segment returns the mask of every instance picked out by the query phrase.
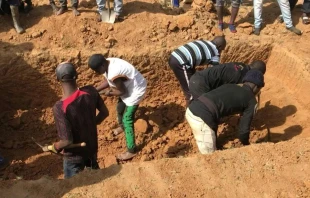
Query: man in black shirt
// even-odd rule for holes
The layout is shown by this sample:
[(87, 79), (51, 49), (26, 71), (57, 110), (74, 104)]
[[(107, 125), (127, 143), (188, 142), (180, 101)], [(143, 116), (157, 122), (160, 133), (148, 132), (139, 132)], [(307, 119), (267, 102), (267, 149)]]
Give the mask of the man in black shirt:
[(202, 95), (196, 99), (192, 101), (186, 111), (186, 118), (193, 132), (198, 148), (202, 154), (206, 154), (214, 152), (216, 149), (216, 136), (219, 120), (223, 117), (240, 113), (242, 114), (239, 125), (239, 139), (243, 145), (248, 145), (249, 143), (250, 125), (257, 106), (257, 102), (255, 96), (264, 85), (264, 74), (257, 70), (250, 70), (243, 79), (243, 85), (231, 84), (225, 84), (220, 87)]
[[(78, 88), (76, 81), (77, 73), (73, 65), (73, 64), (65, 62), (60, 64), (56, 69), (56, 75), (61, 84), (63, 91), (63, 96), (61, 100), (56, 102), (53, 108), (54, 117), (57, 130), (60, 141), (48, 146), (43, 147), (43, 151), (58, 153), (63, 151), (64, 159), (64, 177), (69, 178), (81, 171), (86, 167), (89, 167), (93, 169), (98, 169), (97, 156), (98, 148), (97, 125), (100, 124), (108, 115), (108, 111), (102, 99), (96, 89), (91, 86), (87, 86)], [(81, 143), (82, 142), (86, 142), (86, 147), (78, 147), (72, 148), (72, 145)], [(96, 109), (100, 112), (96, 115)]]
[(219, 87), (224, 84), (235, 84), (242, 83), (243, 78), (250, 69), (256, 69), (260, 71), (265, 75), (266, 69), (266, 64), (260, 60), (256, 60), (249, 65), (245, 65), (244, 63), (235, 62), (222, 64), (215, 67), (208, 68), (201, 71), (197, 71), (191, 78), (189, 82), (189, 89), (193, 99), (197, 99), (201, 95)]

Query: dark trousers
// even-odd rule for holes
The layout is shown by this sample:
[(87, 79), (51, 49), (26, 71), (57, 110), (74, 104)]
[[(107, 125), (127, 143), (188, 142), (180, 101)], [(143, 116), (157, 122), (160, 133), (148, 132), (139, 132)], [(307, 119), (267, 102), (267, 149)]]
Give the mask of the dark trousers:
[[(77, 8), (78, 6), (79, 1), (77, 0), (71, 0), (71, 6)], [(62, 7), (67, 7), (67, 0), (61, 0), (59, 1)], [(51, 4), (51, 1), (50, 2)]]
[(187, 104), (191, 99), (191, 95), (189, 89), (189, 81), (191, 77), (195, 72), (195, 68), (194, 70), (193, 68), (187, 69), (185, 65), (181, 65), (177, 59), (173, 56), (171, 55), (169, 59), (169, 65), (170, 67), (173, 71), (180, 84), (184, 94)]
[[(310, 0), (304, 0), (303, 5), (301, 10), (304, 14), (305, 13), (309, 14), (310, 12)], [(289, 0), (291, 10), (293, 10), (296, 5), (298, 1), (299, 0)]]
[(86, 168), (95, 169), (99, 169), (99, 166), (97, 160), (97, 155), (95, 155), (89, 158), (84, 158), (79, 156), (73, 157), (64, 157), (63, 161), (64, 177), (66, 179), (67, 179), (77, 174)]
[(199, 72), (196, 72), (191, 78), (189, 82), (189, 90), (193, 98), (193, 99), (197, 99), (199, 97), (204, 93), (206, 93), (210, 91), (210, 89), (207, 85), (203, 76), (199, 75)]

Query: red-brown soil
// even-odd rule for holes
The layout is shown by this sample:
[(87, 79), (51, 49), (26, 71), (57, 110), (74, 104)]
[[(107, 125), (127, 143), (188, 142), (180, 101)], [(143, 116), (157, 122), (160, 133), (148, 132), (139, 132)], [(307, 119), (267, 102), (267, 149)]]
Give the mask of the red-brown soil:
[[(184, 118), (185, 104), (181, 90), (167, 63), (170, 52), (176, 47), (194, 39), (202, 38), (208, 39), (221, 34), (216, 28), (216, 16), (210, 2), (196, 1), (194, 8), (189, 8), (182, 12), (164, 9), (156, 1), (125, 1), (124, 7), (125, 21), (113, 25), (96, 22), (96, 5), (94, 1), (82, 1), (80, 6), (81, 16), (75, 18), (70, 11), (60, 16), (54, 16), (47, 2), (34, 0), (35, 8), (29, 15), (22, 15), (22, 23), (26, 30), (25, 34), (17, 35), (12, 27), (10, 16), (0, 16), (0, 153), (10, 160), (10, 166), (0, 172), (4, 181), (0, 181), (0, 194), (4, 197), (188, 197), (310, 197), (309, 154), (309, 114), (310, 96), (309, 92), (310, 78), (309, 34), (310, 27), (301, 24), (299, 7), (293, 12), (294, 22), (303, 32), (303, 36), (297, 36), (285, 30), (285, 26), (275, 21), (280, 11), (276, 3), (267, 1), (264, 5), (265, 26), (260, 37), (249, 35), (253, 21), (252, 2), (245, 1), (238, 17), (238, 33), (234, 35), (225, 30), (228, 45), (221, 59), (222, 62), (241, 61), (248, 63), (258, 58), (267, 61), (266, 85), (262, 91), (261, 107), (252, 123), (251, 146), (241, 147), (236, 138), (238, 117), (232, 116), (223, 120), (218, 132), (219, 151), (207, 156), (199, 156), (191, 131)], [(133, 161), (117, 166), (114, 155), (125, 150), (124, 134), (114, 137), (110, 131), (116, 124), (116, 115), (115, 111), (116, 99), (104, 98), (111, 114), (99, 127), (99, 163), (102, 170), (83, 173), (70, 180), (57, 180), (63, 178), (61, 157), (43, 152), (31, 141), (31, 136), (43, 144), (56, 141), (57, 137), (51, 108), (61, 95), (61, 89), (54, 74), (57, 64), (65, 60), (73, 61), (78, 68), (80, 86), (88, 84), (96, 85), (103, 79), (87, 68), (87, 58), (94, 53), (102, 53), (108, 56), (120, 57), (134, 64), (148, 81), (148, 92), (137, 113), (136, 130), (136, 141), (141, 150)], [(271, 133), (267, 135), (267, 126)]]

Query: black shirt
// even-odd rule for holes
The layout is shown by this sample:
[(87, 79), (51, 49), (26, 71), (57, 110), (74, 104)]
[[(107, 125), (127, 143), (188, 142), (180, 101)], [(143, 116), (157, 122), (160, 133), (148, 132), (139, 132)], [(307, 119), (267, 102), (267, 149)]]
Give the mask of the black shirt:
[(243, 78), (245, 75), (250, 69), (250, 67), (242, 63), (235, 62), (233, 63), (227, 63), (215, 66), (201, 71), (197, 71), (195, 75), (199, 75), (203, 77), (205, 81), (206, 86), (211, 90), (215, 89), (220, 86), (224, 84), (236, 84), (241, 83)]
[(100, 109), (101, 105), (105, 105), (102, 99), (94, 87), (90, 86), (86, 86), (79, 89), (69, 97), (64, 100), (59, 101), (54, 105), (53, 110), (55, 122), (59, 138), (62, 140), (69, 140), (74, 142), (72, 143), (78, 143), (85, 142), (87, 146), (81, 147), (68, 149), (64, 149), (64, 156), (75, 156), (88, 157), (92, 156), (96, 154), (98, 149), (97, 131), (96, 118), (96, 109)]
[(249, 87), (245, 85), (242, 87), (238, 85), (234, 84), (226, 84), (220, 87), (202, 95), (199, 97), (203, 97), (211, 103), (212, 105), (207, 104), (202, 102), (200, 99), (201, 98), (193, 100), (189, 106), (189, 108), (194, 115), (199, 117), (210, 127), (215, 131), (217, 131), (217, 126), (220, 118), (230, 115), (241, 113), (243, 114), (240, 120), (239, 127), (239, 137), (240, 141), (244, 144), (249, 144), (249, 139), (250, 127), (253, 117), (257, 103), (255, 96), (252, 91)]

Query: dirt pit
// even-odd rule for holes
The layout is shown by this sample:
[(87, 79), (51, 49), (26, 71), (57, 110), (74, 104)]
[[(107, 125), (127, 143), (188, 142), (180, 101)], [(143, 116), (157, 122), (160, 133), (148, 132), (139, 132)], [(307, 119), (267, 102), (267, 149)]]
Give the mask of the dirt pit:
[[(52, 106), (59, 98), (61, 89), (54, 78), (54, 71), (56, 63), (60, 61), (53, 54), (42, 51), (36, 51), (32, 50), (23, 57), (18, 56), (12, 57), (8, 54), (17, 49), (32, 48), (28, 45), (22, 46), (12, 46), (5, 42), (9, 50), (2, 53), (3, 58), (10, 59), (11, 64), (1, 64), (1, 70), (2, 76), (0, 86), (2, 91), (1, 100), (5, 101), (1, 107), (1, 152), (10, 159), (11, 164), (2, 174), (4, 179), (11, 179), (22, 178), (28, 180), (38, 179), (45, 175), (55, 178), (63, 178), (62, 169), (62, 159), (58, 156), (44, 153), (29, 139), (33, 137), (43, 144), (52, 142), (57, 140), (56, 131), (53, 123)], [(289, 140), (297, 136), (309, 137), (308, 111), (306, 107), (308, 95), (303, 94), (309, 82), (305, 76), (300, 77), (299, 72), (293, 69), (293, 65), (298, 63), (298, 59), (289, 56), (285, 50), (267, 43), (263, 45), (249, 45), (245, 42), (230, 42), (222, 58), (222, 62), (238, 61), (249, 63), (254, 60), (259, 59), (267, 61), (266, 85), (262, 92), (261, 106), (252, 124), (251, 140), (252, 144), (264, 142), (276, 142)], [(147, 161), (165, 158), (186, 157), (198, 153), (190, 128), (184, 119), (185, 103), (180, 88), (168, 67), (166, 58), (143, 55), (136, 57), (122, 57), (130, 62), (134, 63), (149, 82), (148, 92), (137, 113), (137, 120), (135, 124), (136, 132), (136, 142), (140, 151), (133, 161)], [(101, 168), (116, 164), (114, 155), (125, 150), (124, 134), (114, 137), (110, 130), (116, 126), (116, 116), (115, 109), (116, 99), (104, 98), (110, 112), (110, 117), (99, 126), (99, 149), (98, 158)], [(218, 148), (222, 150), (240, 147), (237, 137), (238, 133), (238, 123), (239, 116), (232, 116), (223, 119), (223, 124), (219, 127), (218, 136)], [(89, 52), (80, 51), (76, 57), (74, 52), (68, 54), (73, 62), (82, 62), (78, 68), (80, 85), (89, 84), (98, 84), (102, 79), (91, 71), (85, 66)], [(236, 58), (235, 54), (243, 54)], [(271, 129), (269, 136), (267, 127)], [(30, 60), (30, 64), (23, 59)], [(294, 87), (300, 87), (296, 91)], [(168, 53), (163, 57), (168, 57)]]
[[(221, 58), (222, 62), (239, 61), (249, 63), (257, 58), (267, 62), (266, 85), (262, 91), (261, 107), (254, 119), (251, 130), (251, 145), (241, 148), (237, 140), (238, 116), (224, 118), (218, 132), (218, 151), (211, 155), (203, 156), (199, 154), (189, 126), (184, 119), (185, 103), (181, 90), (173, 74), (166, 63), (171, 51), (180, 45), (195, 39), (210, 39), (220, 34), (216, 27), (216, 16), (211, 2), (195, 1), (197, 5), (181, 13), (164, 9), (156, 2), (150, 0), (140, 1), (126, 1), (124, 5), (125, 21), (111, 25), (96, 22), (95, 5), (94, 1), (81, 1), (81, 16), (76, 18), (69, 12), (60, 16), (53, 16), (50, 7), (45, 2), (33, 0), (35, 8), (29, 15), (22, 15), (22, 22), (27, 32), (18, 36), (11, 27), (9, 16), (0, 16), (0, 41), (0, 153), (10, 161), (10, 166), (0, 172), (0, 194), (6, 197), (181, 197), (276, 197), (308, 197), (310, 185), (309, 150), (309, 109), (310, 97), (308, 93), (310, 64), (308, 43), (310, 28), (297, 21), (301, 13), (296, 8), (293, 13), (295, 26), (305, 31), (302, 37), (298, 37), (286, 31), (284, 26), (275, 21), (280, 11), (273, 1), (267, 1), (264, 5), (268, 10), (264, 23), (265, 27), (260, 37), (250, 35), (253, 19), (251, 2), (244, 1), (238, 16), (237, 35), (224, 30), (229, 45)], [(44, 153), (32, 142), (31, 137), (45, 145), (57, 140), (52, 111), (52, 107), (62, 94), (54, 73), (57, 64), (67, 60), (72, 61), (77, 67), (79, 74), (78, 82), (80, 86), (90, 84), (97, 85), (102, 79), (87, 68), (87, 58), (94, 53), (102, 53), (110, 57), (120, 57), (134, 64), (148, 81), (148, 92), (137, 113), (137, 120), (135, 124), (137, 145), (140, 150), (135, 160), (117, 166), (114, 155), (126, 149), (123, 134), (114, 137), (110, 131), (116, 124), (115, 107), (117, 100), (104, 98), (111, 115), (98, 127), (99, 139), (98, 161), (102, 170), (82, 173), (72, 180), (57, 180), (63, 178), (62, 161), (60, 156)], [(270, 127), (270, 135), (266, 132)]]

